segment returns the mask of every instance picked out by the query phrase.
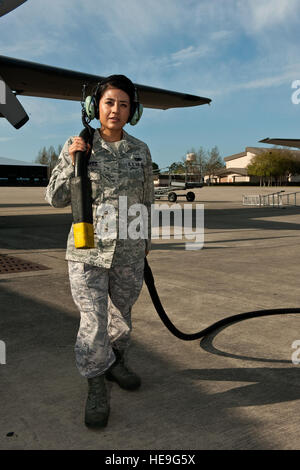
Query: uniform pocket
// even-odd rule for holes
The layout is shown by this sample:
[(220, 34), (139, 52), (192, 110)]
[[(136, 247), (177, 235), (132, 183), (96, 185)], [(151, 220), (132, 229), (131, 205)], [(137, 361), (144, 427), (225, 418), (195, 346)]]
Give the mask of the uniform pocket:
[(89, 172), (89, 176), (91, 183), (91, 188), (92, 200), (95, 201), (100, 195), (102, 191), (102, 187), (101, 182), (100, 173), (96, 171), (91, 171)]
[(131, 162), (128, 162), (128, 178), (137, 182), (138, 183), (143, 183), (144, 181), (144, 174), (143, 165), (141, 164), (137, 164), (137, 163), (133, 161), (134, 162), (129, 161)]

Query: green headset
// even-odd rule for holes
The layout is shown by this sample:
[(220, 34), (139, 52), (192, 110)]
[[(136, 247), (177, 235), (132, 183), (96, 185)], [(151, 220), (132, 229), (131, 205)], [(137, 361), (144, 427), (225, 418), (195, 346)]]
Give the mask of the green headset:
[[(84, 105), (84, 110), (87, 116), (90, 121), (96, 118), (99, 119), (99, 95), (100, 87), (105, 84), (110, 82), (115, 77), (125, 79), (129, 82), (132, 83), (127, 77), (118, 75), (119, 76), (111, 76), (98, 83), (92, 92), (92, 95), (85, 98)], [(138, 123), (142, 115), (143, 111), (143, 105), (139, 101), (138, 97), (138, 93), (136, 87), (132, 84), (134, 88), (134, 96), (133, 103), (131, 100), (131, 108), (129, 117), (127, 122), (133, 126)]]

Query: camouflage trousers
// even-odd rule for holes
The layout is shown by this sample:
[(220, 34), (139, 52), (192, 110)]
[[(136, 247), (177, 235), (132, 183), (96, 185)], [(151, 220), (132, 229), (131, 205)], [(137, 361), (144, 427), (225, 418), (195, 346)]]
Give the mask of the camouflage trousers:
[(87, 378), (92, 378), (105, 372), (115, 361), (115, 357), (112, 347), (125, 354), (129, 346), (132, 326), (131, 319), (131, 310), (139, 295), (142, 288), (144, 275), (144, 258), (137, 263), (132, 265), (111, 267), (110, 269), (99, 267), (84, 263), (71, 261), (68, 262), (70, 284), (73, 299), (80, 312), (80, 325), (75, 346), (76, 363), (80, 374)]

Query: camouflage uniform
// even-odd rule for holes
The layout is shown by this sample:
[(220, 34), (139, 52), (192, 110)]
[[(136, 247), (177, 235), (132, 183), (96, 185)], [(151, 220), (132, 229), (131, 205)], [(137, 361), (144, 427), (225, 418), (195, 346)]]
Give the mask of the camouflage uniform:
[[(117, 150), (102, 139), (98, 130), (94, 134), (92, 155), (89, 160), (88, 171), (92, 186), (93, 217), (95, 248), (89, 249), (76, 249), (74, 245), (73, 227), (71, 227), (68, 238), (66, 256), (69, 266), (70, 285), (74, 301), (81, 313), (81, 320), (75, 349), (77, 365), (81, 374), (89, 378), (99, 375), (109, 368), (115, 359), (112, 347), (124, 351), (128, 348), (131, 328), (131, 309), (139, 294), (142, 287), (145, 249), (150, 249), (151, 229), (151, 207), (154, 197), (151, 154), (146, 144), (123, 131), (123, 138), (118, 144)], [(74, 170), (68, 150), (73, 141), (72, 137), (66, 141), (50, 179), (45, 196), (47, 201), (54, 207), (64, 207), (71, 204), (70, 181), (74, 174)], [(143, 204), (148, 210), (146, 239), (142, 238), (133, 239), (129, 237), (123, 239), (119, 237), (119, 196), (126, 196), (128, 209), (133, 204)], [(106, 210), (108, 204), (115, 209), (114, 214), (116, 230), (115, 237), (108, 232), (107, 238), (103, 222), (109, 221), (111, 214), (106, 214)], [(137, 217), (129, 215), (126, 222), (128, 224)]]

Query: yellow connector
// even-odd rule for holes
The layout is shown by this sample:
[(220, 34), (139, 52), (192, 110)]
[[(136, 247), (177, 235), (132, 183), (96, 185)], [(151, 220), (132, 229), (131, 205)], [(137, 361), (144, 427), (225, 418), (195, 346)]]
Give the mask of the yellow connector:
[(79, 223), (73, 224), (74, 241), (75, 247), (76, 248), (94, 248), (94, 231), (93, 224), (88, 223), (84, 222)]

